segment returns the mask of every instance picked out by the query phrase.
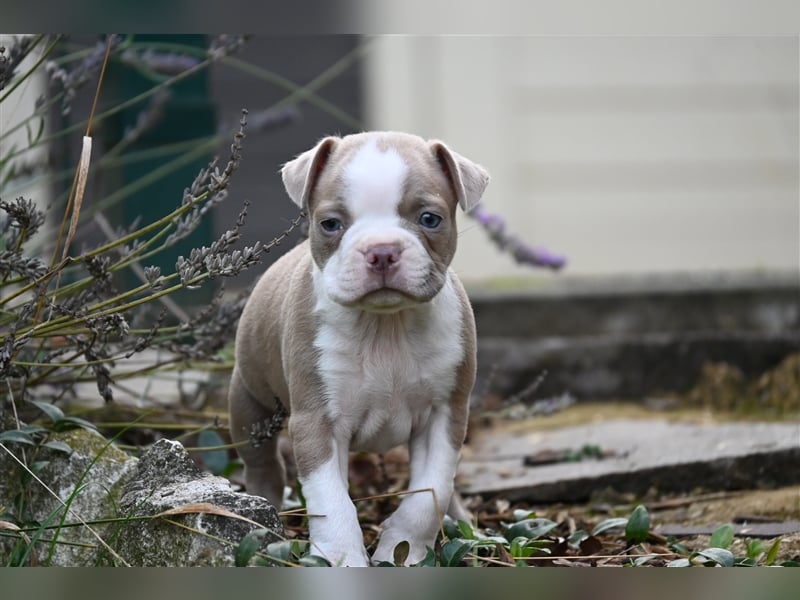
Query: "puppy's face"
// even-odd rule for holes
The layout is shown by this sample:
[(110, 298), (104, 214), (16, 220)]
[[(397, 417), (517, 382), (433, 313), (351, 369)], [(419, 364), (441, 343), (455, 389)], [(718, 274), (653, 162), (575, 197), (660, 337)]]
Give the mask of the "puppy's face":
[[(456, 207), (479, 199), (488, 179), (483, 169), (450, 151), (441, 142), (427, 142), (414, 136), (392, 133), (371, 133), (338, 138), (328, 138), (284, 167), (284, 179), (288, 191), (309, 213), (311, 250), (324, 291), (336, 303), (373, 312), (391, 312), (431, 300), (445, 283), (447, 268), (455, 252), (457, 235), (455, 220)], [(465, 178), (478, 184), (468, 199), (464, 184)]]
[(309, 202), (311, 211), (310, 238), (313, 257), (322, 274), (322, 282), (328, 294), (335, 302), (372, 311), (392, 311), (432, 299), (441, 288), (456, 245), (455, 211), (456, 199), (444, 173), (438, 166), (432, 153), (422, 154), (415, 148), (379, 145), (377, 139), (370, 139), (340, 158), (335, 164), (327, 163)]

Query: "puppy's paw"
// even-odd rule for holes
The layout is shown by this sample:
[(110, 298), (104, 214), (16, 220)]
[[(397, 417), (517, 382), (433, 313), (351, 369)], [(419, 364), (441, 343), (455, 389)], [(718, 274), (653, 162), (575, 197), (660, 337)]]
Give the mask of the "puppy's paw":
[(433, 546), (433, 541), (422, 540), (404, 532), (396, 529), (386, 529), (382, 534), (377, 547), (372, 557), (372, 564), (375, 565), (385, 562), (395, 564), (395, 549), (397, 545), (406, 541), (409, 545), (408, 555), (402, 565), (405, 566), (411, 566), (423, 560), (428, 552), (426, 546)]
[(369, 566), (369, 559), (363, 546), (348, 548), (343, 547), (317, 544), (312, 545), (311, 553), (321, 556), (326, 559), (335, 567), (339, 566), (344, 567), (365, 567)]

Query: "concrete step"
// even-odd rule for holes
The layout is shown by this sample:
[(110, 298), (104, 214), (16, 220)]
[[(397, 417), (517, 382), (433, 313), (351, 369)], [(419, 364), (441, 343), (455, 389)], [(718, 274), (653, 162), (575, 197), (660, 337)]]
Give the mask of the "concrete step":
[(629, 335), (707, 331), (718, 332), (745, 331), (777, 334), (800, 330), (800, 273), (731, 273), (725, 274), (681, 275), (682, 274), (599, 278), (572, 278), (554, 279), (545, 284), (507, 290), (469, 289), (479, 334), (488, 337), (528, 338), (574, 336)]
[(740, 273), (696, 276), (674, 275), (622, 278), (553, 280), (546, 285), (511, 291), (470, 290), (479, 336), (479, 377), (485, 382), (491, 378), (491, 393), (504, 398), (522, 392), (546, 370), (547, 375), (536, 392), (538, 398), (570, 394), (578, 399), (641, 398), (654, 393), (684, 391), (693, 385), (705, 363), (726, 362), (750, 378), (776, 366), (787, 355), (800, 350), (800, 275), (793, 273)]
[(724, 332), (703, 331), (694, 332), (548, 337), (525, 339), (494, 336), (480, 337), (478, 347), (479, 380), (487, 383), (492, 394), (502, 397), (518, 394), (547, 372), (534, 392), (537, 399), (569, 394), (579, 400), (639, 399), (654, 395), (686, 391), (696, 383), (704, 365), (713, 362), (724, 362), (737, 368), (749, 379), (777, 366), (787, 355), (800, 350), (800, 337), (794, 332), (771, 334), (756, 332)]

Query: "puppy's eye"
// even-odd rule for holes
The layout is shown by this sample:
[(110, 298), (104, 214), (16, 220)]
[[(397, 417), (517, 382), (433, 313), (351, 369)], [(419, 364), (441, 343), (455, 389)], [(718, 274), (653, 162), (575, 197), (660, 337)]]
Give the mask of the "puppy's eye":
[(338, 219), (332, 218), (323, 220), (319, 223), (321, 228), (326, 232), (331, 233), (341, 230), (343, 226), (342, 222)]
[(425, 228), (434, 229), (439, 226), (443, 218), (433, 213), (425, 212), (420, 215), (419, 219), (419, 223)]

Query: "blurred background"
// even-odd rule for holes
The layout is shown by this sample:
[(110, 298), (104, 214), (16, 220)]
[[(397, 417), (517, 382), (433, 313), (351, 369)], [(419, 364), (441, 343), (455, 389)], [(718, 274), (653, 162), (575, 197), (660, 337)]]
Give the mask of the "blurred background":
[[(564, 251), (569, 257), (569, 274), (596, 275), (770, 269), (798, 272), (798, 42), (794, 38), (710, 37), (401, 37), (379, 38), (365, 63), (365, 115), (370, 127), (403, 129), (441, 138), (488, 167), (494, 177), (486, 196), (486, 209), (503, 214), (522, 236)], [(456, 265), (467, 279), (523, 275), (527, 272), (490, 250), (476, 232), (466, 231)]]
[[(252, 36), (234, 53), (173, 89), (149, 130), (137, 139), (135, 149), (198, 140), (234, 131), (242, 107), (255, 115), (270, 108), (273, 119), (248, 129), (243, 161), (230, 193), (253, 202), (245, 237), (264, 240), (280, 232), (295, 213), (282, 188), (278, 174), (281, 164), (325, 135), (369, 129), (396, 129), (442, 139), (463, 154), (487, 167), (493, 178), (484, 200), (485, 210), (503, 216), (511, 231), (533, 245), (542, 245), (568, 257), (564, 276), (586, 276), (778, 272), (796, 274), (800, 268), (798, 248), (798, 40), (790, 37), (348, 36)], [(549, 276), (516, 263), (493, 246), (474, 221), (462, 217), (460, 247), (454, 267), (468, 283), (521, 284), (520, 280)], [(144, 186), (124, 201), (123, 218), (179, 197), (197, 166), (191, 163), (182, 171)], [(133, 61), (112, 61), (99, 106), (110, 106), (133, 90), (141, 93), (158, 83)], [(131, 130), (148, 105), (146, 100), (98, 124), (94, 160)], [(16, 108), (3, 104), (4, 129), (9, 130), (48, 83), (41, 78), (18, 97)], [(136, 167), (96, 169), (93, 184), (108, 187), (138, 177), (155, 162)], [(210, 41), (203, 36), (139, 36), (137, 41), (156, 43), (180, 56), (181, 44), (203, 49)], [(73, 136), (54, 139), (48, 150), (67, 165), (78, 147)], [(211, 236), (224, 231), (238, 207), (230, 205), (213, 216)], [(70, 115), (84, 114), (94, 97), (85, 87), (75, 98)], [(200, 165), (212, 154), (225, 155), (225, 144), (219, 140), (194, 156)], [(73, 48), (92, 47), (98, 38), (72, 35)], [(3, 141), (8, 148), (26, 132), (20, 129)], [(162, 153), (160, 165), (175, 156)], [(61, 125), (75, 124), (68, 114)]]

